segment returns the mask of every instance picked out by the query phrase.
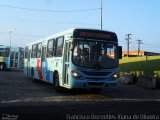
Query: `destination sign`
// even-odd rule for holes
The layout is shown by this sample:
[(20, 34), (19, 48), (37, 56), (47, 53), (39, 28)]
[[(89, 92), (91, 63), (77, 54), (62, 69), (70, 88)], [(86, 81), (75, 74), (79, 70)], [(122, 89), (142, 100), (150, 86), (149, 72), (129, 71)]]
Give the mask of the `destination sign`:
[(73, 34), (74, 38), (80, 38), (91, 39), (106, 40), (117, 41), (117, 38), (115, 33), (109, 32), (105, 31), (107, 32), (104, 31), (92, 30), (81, 29), (77, 29), (76, 31), (75, 29), (74, 36)]
[(111, 35), (109, 34), (100, 33), (92, 32), (79, 32), (79, 36), (82, 37), (93, 37), (107, 39), (111, 39)]

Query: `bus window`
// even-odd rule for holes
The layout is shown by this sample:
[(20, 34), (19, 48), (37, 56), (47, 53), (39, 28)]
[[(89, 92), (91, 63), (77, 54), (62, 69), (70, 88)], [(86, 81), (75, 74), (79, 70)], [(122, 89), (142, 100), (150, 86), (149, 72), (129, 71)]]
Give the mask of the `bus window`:
[(15, 52), (11, 52), (10, 58), (13, 59), (14, 59), (14, 56)]
[(3, 49), (0, 49), (0, 56), (3, 56)]
[(24, 63), (23, 62), (24, 56), (24, 52), (22, 51), (20, 51), (20, 62)]
[(9, 48), (0, 48), (0, 56), (5, 57), (9, 57)]
[(116, 47), (112, 45), (108, 45), (106, 51), (108, 57), (114, 59), (115, 59), (116, 55), (115, 53), (116, 49)]
[(42, 47), (42, 62), (46, 61), (45, 60), (46, 51), (46, 47)]
[(4, 49), (6, 50), (5, 53), (5, 57), (9, 57), (10, 50), (8, 48)]
[(15, 52), (15, 59), (18, 59), (18, 52)]
[(41, 49), (42, 45), (43, 44), (39, 43), (37, 45), (37, 58), (40, 58), (41, 56)]
[(56, 57), (61, 57), (62, 56), (62, 52), (63, 48), (64, 37), (60, 37), (56, 39), (56, 43), (55, 54)]
[(53, 57), (54, 51), (53, 47), (54, 49), (53, 45), (54, 47), (54, 41), (56, 40), (53, 39), (48, 41), (47, 50), (47, 57)]
[(25, 58), (27, 58), (29, 50), (28, 45), (25, 49)]
[(32, 47), (32, 53), (31, 57), (34, 58), (36, 58), (36, 45), (35, 43)]

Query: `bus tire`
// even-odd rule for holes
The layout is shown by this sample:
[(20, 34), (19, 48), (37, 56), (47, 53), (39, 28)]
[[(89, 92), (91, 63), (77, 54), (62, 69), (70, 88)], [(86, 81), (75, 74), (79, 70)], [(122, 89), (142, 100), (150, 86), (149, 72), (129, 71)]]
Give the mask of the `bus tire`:
[(55, 72), (54, 75), (54, 80), (53, 85), (56, 92), (62, 92), (62, 89), (59, 85), (59, 76), (58, 72)]
[(1, 64), (3, 63), (0, 63), (0, 72), (1, 70)]
[(1, 68), (2, 64), (1, 62), (0, 65), (0, 71), (2, 70), (2, 66)]
[(0, 70), (5, 71), (6, 71), (6, 64), (4, 63), (0, 63)]

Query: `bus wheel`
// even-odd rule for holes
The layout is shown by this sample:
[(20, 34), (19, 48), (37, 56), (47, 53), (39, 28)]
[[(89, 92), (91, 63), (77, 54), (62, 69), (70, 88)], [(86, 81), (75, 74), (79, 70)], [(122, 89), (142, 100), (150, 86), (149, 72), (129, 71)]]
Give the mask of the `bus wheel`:
[(0, 63), (0, 72), (2, 69), (2, 63)]
[(54, 75), (54, 80), (53, 85), (56, 92), (62, 92), (62, 88), (59, 86), (59, 75), (60, 74), (56, 73)]
[(6, 70), (6, 66), (5, 63), (1, 63), (0, 66), (0, 70), (5, 71)]

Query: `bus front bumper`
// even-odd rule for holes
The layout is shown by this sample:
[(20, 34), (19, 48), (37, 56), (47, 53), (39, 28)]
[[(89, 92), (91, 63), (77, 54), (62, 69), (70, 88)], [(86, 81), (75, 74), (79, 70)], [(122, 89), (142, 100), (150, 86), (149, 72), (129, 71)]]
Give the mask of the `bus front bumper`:
[(80, 79), (76, 79), (72, 77), (69, 81), (69, 86), (68, 87), (69, 89), (76, 88), (99, 88), (112, 87), (117, 86), (117, 81), (116, 79), (112, 80), (114, 79), (110, 80), (108, 79), (104, 80), (100, 80), (96, 79), (98, 80), (92, 80), (82, 79), (78, 80)]

